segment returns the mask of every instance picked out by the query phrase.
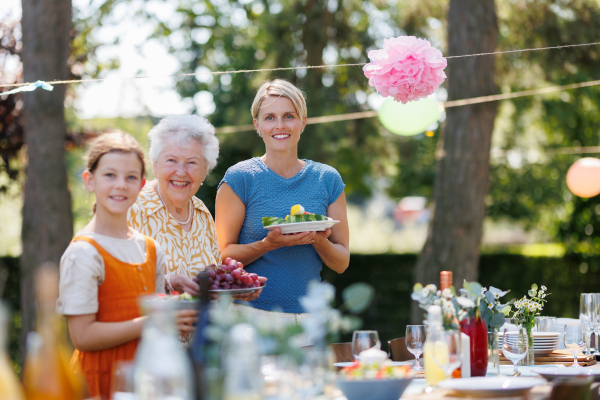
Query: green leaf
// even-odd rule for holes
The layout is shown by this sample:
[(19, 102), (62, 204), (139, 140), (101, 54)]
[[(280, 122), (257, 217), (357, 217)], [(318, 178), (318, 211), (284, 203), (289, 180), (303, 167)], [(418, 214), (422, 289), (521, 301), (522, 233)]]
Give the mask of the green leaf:
[(413, 292), (418, 292), (420, 293), (423, 288), (423, 285), (419, 283), (416, 283), (413, 287)]
[(537, 291), (538, 287), (537, 284), (533, 283), (535, 284), (532, 284), (531, 289)]
[(485, 294), (485, 297), (487, 301), (489, 304), (493, 304), (495, 303), (495, 299), (493, 294), (489, 291), (488, 290)]
[(490, 327), (492, 328), (496, 328), (496, 329), (504, 325), (505, 321), (505, 315), (501, 313), (496, 313), (492, 318), (489, 324)]
[(348, 311), (354, 314), (358, 314), (364, 311), (371, 303), (374, 296), (374, 289), (371, 285), (364, 283), (355, 283), (346, 288), (343, 292), (342, 295), (344, 302), (344, 306), (347, 307)]
[(350, 321), (350, 328), (349, 332), (351, 332), (358, 329), (362, 326), (362, 319), (356, 316), (351, 315), (347, 315), (343, 317), (345, 320)]

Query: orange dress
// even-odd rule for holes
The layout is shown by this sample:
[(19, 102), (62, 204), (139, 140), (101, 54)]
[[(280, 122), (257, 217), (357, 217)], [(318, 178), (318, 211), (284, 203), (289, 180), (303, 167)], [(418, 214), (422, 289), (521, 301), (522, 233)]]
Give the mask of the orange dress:
[[(119, 322), (131, 320), (140, 317), (138, 297), (142, 295), (151, 295), (155, 293), (156, 251), (153, 238), (145, 237), (146, 259), (144, 263), (138, 264), (131, 264), (122, 262), (114, 257), (92, 239), (85, 236), (77, 236), (72, 241), (84, 241), (93, 245), (103, 259), (105, 270), (105, 277), (98, 289), (98, 311), (95, 319), (100, 322)], [(99, 397), (104, 400), (109, 398), (111, 392), (110, 388), (113, 369), (113, 364), (118, 361), (130, 361), (134, 359), (139, 340), (139, 338), (108, 349), (96, 351), (83, 351), (75, 350), (70, 363), (81, 369), (86, 378), (90, 397)]]

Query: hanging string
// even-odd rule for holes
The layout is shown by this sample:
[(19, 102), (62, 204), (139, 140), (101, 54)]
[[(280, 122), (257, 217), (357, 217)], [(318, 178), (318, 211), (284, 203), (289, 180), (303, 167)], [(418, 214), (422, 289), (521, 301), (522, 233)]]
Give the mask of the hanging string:
[[(590, 81), (566, 85), (549, 87), (501, 94), (449, 101), (442, 103), (444, 108), (448, 108), (485, 103), (541, 94), (580, 88), (600, 85), (600, 80)], [(378, 111), (367, 111), (344, 114), (307, 118), (307, 124), (317, 124), (351, 120), (374, 117), (378, 115)], [(249, 125), (229, 126), (221, 127), (216, 129), (216, 133), (220, 134), (241, 132), (255, 130), (254, 125), (248, 124)]]
[[(172, 77), (180, 77), (204, 75), (211, 75), (215, 76), (227, 74), (233, 74), (259, 72), (268, 72), (285, 71), (305, 69), (316, 69), (363, 66), (368, 63), (354, 63), (352, 64), (328, 64), (312, 66), (288, 67), (260, 69), (252, 69), (228, 71), (213, 71), (175, 74), (158, 76), (140, 76), (116, 78), (120, 80), (149, 79), (154, 79)], [(577, 47), (598, 45), (600, 42), (593, 42), (589, 43), (574, 44), (536, 48), (521, 49), (464, 55), (448, 56), (447, 59), (484, 56), (537, 51)], [(90, 79), (68, 80), (58, 80), (47, 82), (52, 85), (63, 84), (77, 83), (98, 82), (103, 81), (109, 78), (88, 78)], [(34, 83), (14, 83), (10, 84), (0, 84), (0, 87), (16, 87), (30, 85)]]

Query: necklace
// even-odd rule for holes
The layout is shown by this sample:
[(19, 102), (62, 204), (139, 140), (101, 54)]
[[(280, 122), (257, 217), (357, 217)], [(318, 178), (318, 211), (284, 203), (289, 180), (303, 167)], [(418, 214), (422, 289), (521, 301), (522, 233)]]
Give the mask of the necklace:
[(184, 222), (177, 220), (169, 210), (160, 193), (160, 191), (158, 183), (157, 182), (156, 187), (157, 193), (159, 197), (159, 198), (167, 210), (173, 218), (175, 221), (181, 225), (187, 225), (190, 221), (192, 217), (193, 214), (193, 210), (192, 201), (190, 198), (190, 202), (188, 219)]

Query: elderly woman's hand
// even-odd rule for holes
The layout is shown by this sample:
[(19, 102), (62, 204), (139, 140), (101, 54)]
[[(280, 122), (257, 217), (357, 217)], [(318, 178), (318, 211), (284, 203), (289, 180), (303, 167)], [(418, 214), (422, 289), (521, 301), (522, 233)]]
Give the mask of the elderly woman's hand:
[(195, 282), (191, 279), (186, 276), (182, 275), (171, 275), (170, 280), (174, 290), (180, 293), (184, 293), (185, 292), (193, 296), (198, 296), (200, 293), (200, 286)]
[[(261, 286), (261, 288), (253, 292), (234, 296), (234, 299), (242, 301), (250, 301), (254, 300), (258, 298), (262, 292), (263, 288)], [(258, 280), (261, 284), (261, 285), (265, 283), (268, 279), (265, 277), (260, 276), (259, 275)]]
[(276, 228), (269, 231), (265, 240), (273, 249), (290, 246), (310, 244), (314, 243), (315, 232), (305, 232), (289, 234), (281, 234), (280, 228)]

